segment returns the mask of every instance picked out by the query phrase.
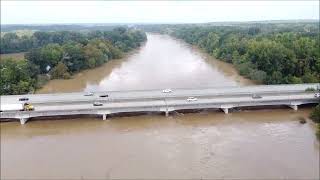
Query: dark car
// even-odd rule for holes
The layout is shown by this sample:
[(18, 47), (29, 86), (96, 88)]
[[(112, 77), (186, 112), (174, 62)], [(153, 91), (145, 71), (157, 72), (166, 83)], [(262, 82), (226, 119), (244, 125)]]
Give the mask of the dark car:
[(103, 103), (97, 101), (93, 103), (93, 106), (103, 106)]
[(29, 99), (30, 98), (23, 97), (18, 99), (20, 100), (18, 101), (28, 101)]
[(108, 95), (106, 94), (102, 94), (104, 95), (100, 95), (99, 97), (108, 97)]

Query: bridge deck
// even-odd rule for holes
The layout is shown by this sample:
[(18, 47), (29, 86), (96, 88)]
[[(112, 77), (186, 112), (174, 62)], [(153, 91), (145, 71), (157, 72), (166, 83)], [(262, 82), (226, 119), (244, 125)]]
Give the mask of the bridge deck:
[[(287, 105), (297, 110), (297, 105), (319, 102), (319, 98), (315, 98), (315, 92), (310, 92), (304, 91), (308, 88), (312, 88), (317, 89), (320, 84), (299, 84), (295, 85), (283, 85), (235, 87), (227, 87), (196, 89), (173, 89), (171, 93), (163, 93), (162, 90), (126, 91), (95, 92), (93, 96), (84, 96), (85, 92), (68, 93), (46, 94), (15, 95), (9, 96), (1, 96), (1, 105), (20, 103), (19, 100), (20, 97), (28, 97), (30, 103), (34, 105), (35, 111), (9, 111), (1, 112), (0, 118), (16, 118), (20, 119), (24, 122), (28, 118), (32, 117), (45, 116), (85, 114), (99, 114), (103, 115), (108, 114), (122, 112), (153, 111), (161, 111), (167, 113), (171, 111), (183, 109), (222, 108), (228, 114), (228, 109), (233, 107), (254, 106), (277, 105)], [(93, 106), (94, 101), (102, 102), (104, 106)], [(186, 99), (191, 96), (198, 99), (195, 101), (187, 101)], [(258, 94), (263, 98), (252, 98), (252, 94)], [(103, 94), (108, 94), (110, 97), (98, 97)]]

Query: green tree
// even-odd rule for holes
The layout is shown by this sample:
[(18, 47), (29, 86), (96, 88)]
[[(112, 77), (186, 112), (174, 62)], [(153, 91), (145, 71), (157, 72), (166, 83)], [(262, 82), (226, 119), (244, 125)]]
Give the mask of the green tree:
[(84, 49), (83, 48), (82, 44), (73, 42), (68, 42), (62, 46), (63, 51), (63, 55), (62, 59), (63, 63), (67, 66), (70, 71), (71, 72), (75, 72), (79, 71), (85, 67)]
[(31, 64), (27, 61), (23, 60), (16, 61), (10, 58), (8, 59), (1, 59), (0, 64), (0, 71), (1, 75), (0, 82), (0, 93), (1, 95), (8, 94), (23, 94), (31, 92), (33, 92), (35, 83), (36, 81), (36, 74), (39, 72), (37, 66)]
[(68, 69), (66, 65), (61, 62), (59, 62), (50, 72), (51, 78), (53, 79), (57, 79), (61, 78), (66, 79), (70, 78), (70, 72), (69, 74)]

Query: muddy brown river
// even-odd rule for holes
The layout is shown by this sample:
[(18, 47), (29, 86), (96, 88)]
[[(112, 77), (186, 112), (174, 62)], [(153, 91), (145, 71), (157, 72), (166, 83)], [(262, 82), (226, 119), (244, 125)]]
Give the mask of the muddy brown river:
[[(99, 118), (91, 117), (73, 117), (62, 119), (53, 118), (33, 120), (22, 126), (17, 122), (4, 122), (0, 123), (1, 131), (1, 179), (202, 179), (306, 179), (319, 179), (319, 144), (316, 139), (314, 125), (308, 118), (310, 107), (301, 108), (296, 112), (288, 108), (279, 109), (249, 110), (236, 111), (226, 115), (224, 113), (204, 110), (194, 113), (186, 113), (176, 112), (167, 117), (162, 114), (147, 114), (132, 116), (112, 116), (110, 121), (103, 121)], [(238, 75), (231, 65), (213, 59), (196, 49), (178, 40), (162, 35), (148, 34), (148, 41), (144, 46), (119, 60), (114, 60), (98, 68), (81, 72), (68, 80), (57, 80), (51, 81), (36, 93), (102, 90), (116, 90), (197, 87), (247, 85), (253, 83)], [(298, 123), (301, 118), (308, 119), (306, 124)]]

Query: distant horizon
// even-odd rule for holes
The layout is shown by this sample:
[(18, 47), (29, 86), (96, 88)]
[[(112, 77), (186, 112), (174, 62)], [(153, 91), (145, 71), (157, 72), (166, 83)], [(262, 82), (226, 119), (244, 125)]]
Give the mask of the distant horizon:
[(261, 21), (294, 20), (319, 20), (319, 1), (241, 1), (236, 1), (1, 1), (1, 24), (5, 25), (34, 24), (40, 25), (43, 24), (103, 24), (107, 23), (114, 24), (191, 24), (221, 22), (244, 22)]
[(118, 25), (116, 24), (122, 25), (126, 25), (135, 24), (139, 25), (148, 24), (153, 24), (155, 25), (160, 24), (158, 25), (165, 24), (200, 24), (219, 23), (245, 23), (266, 22), (289, 21), (310, 21), (314, 22), (318, 21), (320, 24), (320, 19), (271, 19), (267, 20), (263, 20), (245, 21), (220, 21), (200, 22), (156, 22), (131, 22), (111, 23), (107, 23), (109, 22), (103, 23), (104, 22), (98, 23), (88, 23), (84, 22), (76, 23), (42, 23), (38, 24), (34, 23), (24, 24), (0, 24), (6, 26), (10, 25), (14, 26), (15, 25), (24, 25), (37, 26), (56, 25), (114, 25), (112, 24)]

